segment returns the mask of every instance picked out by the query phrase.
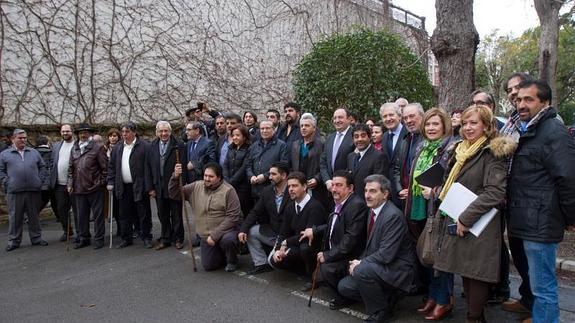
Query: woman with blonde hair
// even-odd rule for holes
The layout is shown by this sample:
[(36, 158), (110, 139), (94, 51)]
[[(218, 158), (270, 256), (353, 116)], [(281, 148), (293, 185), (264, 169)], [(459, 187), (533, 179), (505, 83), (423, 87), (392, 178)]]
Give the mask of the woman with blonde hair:
[(463, 140), (456, 145), (450, 156), (447, 178), (438, 199), (443, 200), (451, 187), (456, 181), (477, 195), (476, 199), (463, 211), (456, 221), (446, 217), (446, 222), (455, 224), (456, 230), (445, 230), (438, 247), (438, 253), (435, 259), (434, 268), (439, 271), (457, 274), (462, 276), (467, 305), (467, 322), (485, 322), (484, 307), (488, 298), (490, 285), (499, 281), (501, 237), (502, 233), (500, 215), (496, 214), (478, 237), (469, 233), (469, 229), (487, 212), (498, 207), (505, 198), (507, 169), (506, 159), (513, 154), (516, 144), (508, 137), (498, 137), (493, 114), (489, 107), (481, 105), (473, 105), (464, 110), (461, 116), (462, 125), (460, 131)]

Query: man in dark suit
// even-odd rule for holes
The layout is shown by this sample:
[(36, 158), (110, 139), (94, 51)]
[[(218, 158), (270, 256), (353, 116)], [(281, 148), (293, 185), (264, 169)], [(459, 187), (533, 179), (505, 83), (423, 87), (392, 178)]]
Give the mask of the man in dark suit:
[[(172, 129), (170, 124), (166, 121), (159, 121), (156, 126), (156, 133), (157, 137), (151, 144), (148, 154), (148, 161), (151, 173), (151, 184), (150, 197), (156, 199), (158, 215), (161, 225), (161, 235), (155, 248), (157, 250), (165, 249), (175, 242), (175, 247), (182, 250), (184, 239), (184, 230), (182, 216), (182, 202), (174, 199), (170, 198), (168, 189), (170, 177), (171, 177), (176, 164), (176, 150), (179, 151), (180, 163), (187, 164), (187, 157), (186, 146), (172, 135)], [(186, 174), (184, 171), (184, 183), (186, 180)]]
[(415, 152), (422, 139), (420, 132), (420, 126), (422, 122), (424, 111), (420, 103), (409, 103), (403, 110), (402, 118), (404, 124), (408, 131), (403, 137), (400, 137), (399, 148), (394, 156), (393, 169), (393, 177), (389, 179), (392, 181), (392, 192), (398, 192), (392, 198), (398, 207), (403, 210), (408, 191), (410, 173), (413, 165), (413, 159), (415, 156)]
[[(319, 250), (319, 243), (315, 242), (310, 245), (307, 240), (300, 241), (300, 235), (305, 229), (324, 224), (326, 220), (325, 211), (321, 204), (307, 193), (307, 180), (304, 174), (300, 172), (291, 172), (288, 177), (288, 191), (292, 202), (288, 203), (284, 212), (284, 217), (278, 237), (279, 244), (276, 248), (270, 261), (270, 265), (275, 268), (286, 269), (294, 271), (310, 280), (312, 271), (315, 267), (317, 253)], [(306, 285), (303, 289), (307, 289)]]
[(300, 132), (299, 122), (300, 124), (301, 106), (294, 102), (289, 102), (284, 105), (285, 123), (277, 129), (277, 137), (286, 143), (287, 147), (291, 147), (294, 141), (299, 140), (303, 137)]
[[(392, 170), (394, 166), (395, 156), (399, 149), (401, 140), (408, 132), (401, 122), (401, 110), (398, 104), (391, 102), (383, 104), (380, 109), (380, 116), (383, 124), (386, 130), (382, 138), (382, 146), (386, 153), (390, 167), (390, 171), (387, 177), (391, 180), (393, 176)], [(392, 198), (399, 192), (392, 192)]]
[(363, 300), (369, 318), (365, 322), (387, 322), (392, 315), (393, 306), (397, 299), (395, 295), (399, 291), (409, 293), (414, 291), (417, 287), (417, 262), (413, 242), (408, 230), (406, 220), (402, 212), (398, 209), (388, 200), (390, 188), (390, 182), (382, 175), (377, 174), (368, 176), (365, 180), (365, 199), (368, 207), (367, 244), (361, 259), (355, 259), (350, 262), (349, 275), (338, 283), (338, 291), (343, 297), (353, 300)]
[(347, 169), (347, 157), (354, 149), (350, 125), (351, 121), (350, 117), (351, 113), (345, 108), (340, 108), (334, 111), (332, 122), (336, 130), (336, 132), (329, 135), (325, 141), (320, 164), (320, 172), (322, 180), (329, 192), (331, 188), (331, 181), (334, 171), (342, 169)]
[(246, 273), (253, 275), (273, 270), (267, 263), (267, 255), (274, 245), (280, 230), (284, 215), (283, 214), (286, 206), (290, 199), (287, 189), (287, 177), (289, 172), (289, 168), (287, 164), (283, 162), (277, 162), (272, 164), (269, 171), (269, 176), (271, 184), (264, 188), (262, 192), (262, 196), (246, 217), (242, 224), (238, 238), (241, 243), (247, 243), (254, 264), (254, 268)]
[[(335, 206), (326, 224), (306, 229), (300, 239), (305, 239), (322, 241), (321, 250), (317, 256), (317, 260), (320, 264), (318, 283), (324, 283), (337, 291), (338, 282), (347, 275), (348, 261), (358, 258), (365, 247), (366, 235), (366, 212), (367, 208), (364, 199), (354, 193), (353, 179), (350, 173), (343, 170), (335, 171), (332, 181), (332, 193)], [(346, 304), (346, 299), (338, 295), (330, 301), (330, 308), (337, 309)]]
[(188, 139), (187, 144), (187, 153), (188, 161), (187, 165), (188, 175), (187, 179), (189, 183), (202, 179), (204, 165), (215, 160), (215, 147), (213, 142), (202, 134), (202, 124), (196, 121), (194, 121), (187, 123), (186, 130)]
[(133, 244), (133, 233), (134, 221), (138, 221), (141, 232), (140, 237), (143, 241), (144, 247), (148, 249), (152, 248), (152, 236), (151, 232), (152, 226), (149, 196), (151, 182), (149, 165), (146, 161), (149, 149), (149, 143), (137, 136), (135, 123), (127, 122), (121, 127), (122, 141), (115, 145), (111, 153), (108, 167), (107, 190), (113, 191), (119, 202), (120, 209), (119, 216), (120, 230), (122, 234), (122, 243), (115, 248), (122, 249)]
[(347, 170), (353, 174), (353, 181), (356, 192), (363, 192), (364, 186), (365, 186), (364, 179), (366, 177), (373, 174), (380, 174), (385, 175), (389, 173), (389, 164), (384, 154), (371, 145), (371, 131), (366, 124), (356, 124), (352, 129), (352, 134), (355, 150), (347, 155)]
[(73, 235), (73, 231), (72, 226), (67, 223), (70, 219), (69, 212), (72, 207), (74, 219), (74, 228), (78, 229), (77, 220), (76, 203), (73, 202), (73, 196), (69, 193), (67, 189), (68, 171), (70, 163), (70, 154), (74, 143), (72, 126), (68, 124), (63, 124), (60, 131), (62, 140), (54, 144), (52, 151), (52, 155), (50, 168), (51, 170), (49, 181), (50, 190), (53, 190), (57, 220), (62, 224), (63, 233), (59, 240), (62, 242), (67, 241), (68, 237)]

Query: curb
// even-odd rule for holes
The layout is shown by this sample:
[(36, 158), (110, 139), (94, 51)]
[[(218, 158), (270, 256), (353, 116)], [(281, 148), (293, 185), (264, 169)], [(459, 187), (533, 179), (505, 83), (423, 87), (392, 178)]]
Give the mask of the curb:
[(573, 272), (575, 272), (575, 261), (573, 260), (567, 260), (563, 258), (557, 258), (556, 261), (556, 269), (564, 271)]

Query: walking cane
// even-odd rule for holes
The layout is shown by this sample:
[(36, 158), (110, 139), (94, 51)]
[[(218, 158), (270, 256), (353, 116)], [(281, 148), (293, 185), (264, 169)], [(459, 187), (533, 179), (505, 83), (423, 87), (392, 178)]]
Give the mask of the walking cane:
[[(317, 260), (316, 265), (316, 267), (313, 274), (312, 281), (312, 287), (310, 291), (310, 296), (308, 302), (308, 307), (311, 307), (311, 305), (314, 293), (317, 280), (317, 276), (321, 264), (319, 260)], [(320, 252), (324, 252), (325, 242), (327, 235), (328, 228), (326, 225), (326, 231), (322, 239), (322, 243), (320, 247)], [(332, 222), (331, 220), (334, 215), (338, 215), (340, 214), (336, 212), (332, 212), (328, 217), (327, 225), (328, 225)]]
[[(185, 194), (183, 189), (183, 185), (182, 174), (178, 177), (179, 183), (179, 187), (181, 195), (182, 207), (188, 231), (188, 242), (190, 254), (192, 258), (193, 268), (193, 272), (197, 272), (196, 260), (193, 249), (192, 240), (192, 233), (187, 209), (185, 205)], [(176, 157), (176, 163), (180, 165), (179, 150), (175, 149)], [(183, 167), (182, 170), (183, 173)]]
[(108, 191), (108, 196), (109, 200), (108, 207), (109, 223), (110, 241), (109, 248), (111, 249), (113, 246), (113, 199), (113, 191)]
[(67, 238), (66, 247), (66, 251), (69, 252), (70, 242), (70, 226), (71, 228), (70, 219), (70, 212), (68, 209), (67, 216), (67, 227), (66, 232)]

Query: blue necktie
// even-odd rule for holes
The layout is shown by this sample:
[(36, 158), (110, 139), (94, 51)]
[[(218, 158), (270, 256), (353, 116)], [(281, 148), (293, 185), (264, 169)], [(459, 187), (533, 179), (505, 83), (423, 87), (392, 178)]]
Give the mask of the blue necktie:
[(390, 160), (393, 158), (393, 139), (394, 133), (390, 131), (389, 130), (387, 144), (386, 149), (387, 147), (387, 153)]

